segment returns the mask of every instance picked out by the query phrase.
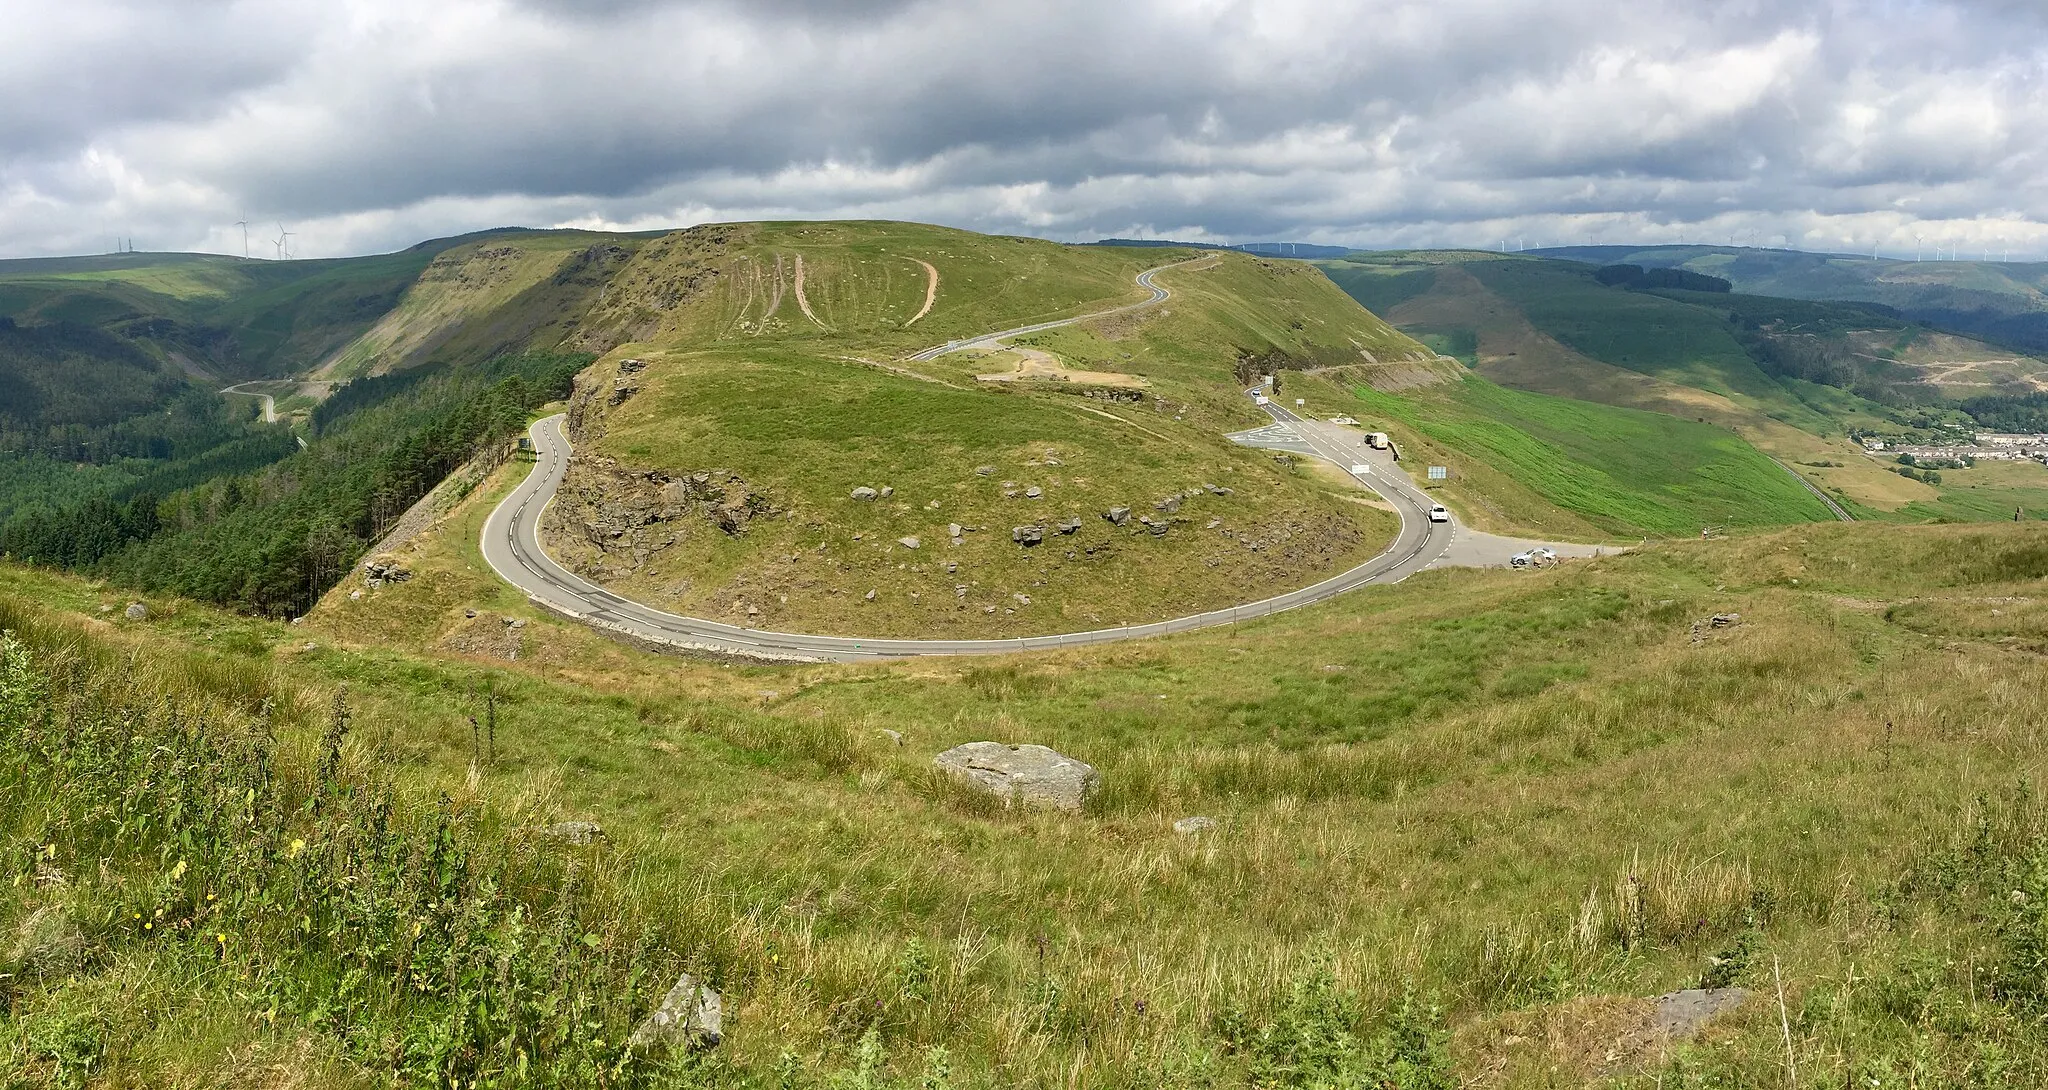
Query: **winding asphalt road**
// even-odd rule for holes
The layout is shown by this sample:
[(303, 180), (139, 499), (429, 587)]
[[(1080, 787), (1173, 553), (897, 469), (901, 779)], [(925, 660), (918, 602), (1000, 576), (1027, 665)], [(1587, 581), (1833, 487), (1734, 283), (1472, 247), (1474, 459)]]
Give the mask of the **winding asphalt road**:
[[(1430, 502), (1383, 453), (1366, 449), (1358, 433), (1300, 418), (1274, 403), (1265, 407), (1278, 425), (1296, 434), (1310, 451), (1343, 467), (1362, 464), (1383, 466), (1356, 479), (1393, 505), (1401, 520), (1400, 532), (1388, 550), (1361, 565), (1307, 587), (1251, 603), (1163, 621), (1065, 634), (1003, 639), (937, 640), (866, 638), (776, 632), (667, 613), (621, 597), (565, 569), (548, 556), (538, 537), (543, 513), (564, 478), (571, 454), (562, 413), (535, 422), (529, 430), (536, 452), (536, 468), (492, 512), (482, 532), (482, 553), (495, 572), (545, 609), (642, 641), (678, 648), (793, 661), (862, 661), (916, 656), (992, 654), (1098, 644), (1159, 636), (1260, 617), (1318, 602), (1367, 584), (1395, 582), (1429, 565), (1450, 545), (1452, 525), (1427, 521)], [(950, 351), (989, 346), (1004, 338), (1158, 304), (1171, 295), (1151, 278), (1171, 265), (1141, 273), (1136, 281), (1154, 293), (1150, 300), (1080, 317), (1008, 330), (927, 350), (912, 358), (930, 359)]]

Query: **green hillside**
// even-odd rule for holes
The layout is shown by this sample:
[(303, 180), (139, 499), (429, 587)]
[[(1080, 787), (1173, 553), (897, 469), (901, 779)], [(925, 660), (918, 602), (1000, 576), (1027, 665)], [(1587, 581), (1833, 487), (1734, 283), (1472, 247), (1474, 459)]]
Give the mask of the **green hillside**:
[(1762, 295), (1815, 300), (1860, 300), (1893, 306), (1906, 317), (2037, 355), (2048, 353), (2048, 264), (1974, 260), (1910, 260), (1782, 250), (1701, 246), (1664, 247), (1575, 247), (1541, 251), (1544, 255), (1604, 265), (1623, 262), (1662, 267), (1681, 267), (1729, 279), (1739, 291)]
[[(0, 826), (20, 848), (0, 889), (0, 1055), (16, 1082), (270, 1086), (286, 1064), (296, 1086), (432, 1081), (626, 1087), (1304, 1087), (1357, 1084), (1512, 1087), (1782, 1084), (1787, 1053), (1814, 1085), (1969, 1085), (1988, 1061), (2014, 1086), (2048, 1077), (2035, 991), (2045, 829), (2031, 727), (2044, 713), (2038, 530), (1823, 525), (1671, 545), (1542, 574), (1445, 570), (1222, 632), (1011, 659), (767, 668), (649, 657), (536, 613), (480, 570), (436, 564), (362, 608), (290, 627), (155, 598), (147, 621), (100, 620), (126, 598), (80, 581), (3, 566), (0, 665)], [(982, 737), (1047, 744), (1099, 766), (1103, 788), (1080, 814), (1005, 811), (933, 774), (934, 753)], [(622, 1043), (682, 970), (723, 990), (724, 1041), (673, 1067)], [(1683, 1047), (1653, 1032), (1651, 996), (1704, 983), (1746, 987), (1752, 998)], [(516, 661), (387, 629), (418, 597), (515, 635)], [(566, 818), (598, 821), (607, 837), (580, 848), (540, 832)], [(434, 548), (472, 549), (477, 497)], [(1171, 823), (1195, 814), (1217, 826), (1185, 835)]]
[[(1224, 433), (1263, 422), (1235, 387), (1242, 356), (1364, 363), (1366, 352), (1429, 356), (1303, 266), (1242, 256), (1076, 247), (899, 223), (725, 225), (682, 232), (641, 249), (582, 328), (586, 337), (634, 337), (582, 378), (570, 420), (580, 456), (548, 518), (548, 545), (592, 576), (667, 608), (769, 627), (857, 634), (1016, 634), (1083, 629), (1184, 615), (1307, 584), (1378, 554), (1393, 534), (1394, 519), (1314, 472), (1228, 442)], [(1041, 371), (1017, 372), (1026, 357), (1006, 351), (906, 360), (927, 345), (1146, 299), (1132, 279), (1145, 268), (1193, 258), (1160, 278), (1176, 295), (1167, 306), (1021, 340)], [(674, 510), (644, 480), (715, 482), (720, 497)], [(1044, 545), (1013, 542), (1017, 526), (1043, 529)], [(859, 487), (890, 492), (871, 503), (851, 498)], [(1104, 517), (1117, 506), (1132, 509), (1126, 525)], [(643, 360), (644, 370), (620, 372), (621, 358)]]
[[(1981, 466), (1944, 475), (1938, 485), (1900, 477), (1896, 464), (1866, 457), (1852, 432), (1939, 443), (1976, 424), (1965, 407), (1989, 414), (1990, 430), (2026, 412), (2048, 381), (2048, 364), (2000, 347), (1920, 326), (1882, 306), (1681, 290), (1628, 290), (1599, 283), (1592, 264), (1516, 255), (1422, 252), (1365, 255), (1321, 265), (1338, 285), (1425, 343), (1457, 355), (1482, 377), (1514, 389), (1647, 410), (1728, 429), (1836, 496), (1866, 518), (2010, 519), (2016, 508), (2039, 509), (2048, 501), (2048, 477), (2035, 466)], [(1654, 263), (1658, 254), (1626, 251), (1596, 255)]]

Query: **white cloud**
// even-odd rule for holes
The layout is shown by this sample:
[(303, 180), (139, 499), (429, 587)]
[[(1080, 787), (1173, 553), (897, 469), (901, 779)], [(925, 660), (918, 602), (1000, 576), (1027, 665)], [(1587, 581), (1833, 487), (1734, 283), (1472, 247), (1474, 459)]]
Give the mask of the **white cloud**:
[(117, 234), (152, 248), (240, 249), (236, 219), (289, 222), (306, 257), (396, 248), (425, 237), (505, 224), (663, 227), (723, 218), (882, 215), (1068, 238), (1120, 233), (1398, 244), (1751, 237), (1898, 249), (1917, 231), (2047, 254), (2048, 53), (2037, 6), (2012, 0), (1740, 0), (1714, 5), (1622, 0), (1049, 0), (1033, 6), (987, 0), (602, 0), (281, 0), (17, 0), (0, 63), (0, 254), (101, 250)]

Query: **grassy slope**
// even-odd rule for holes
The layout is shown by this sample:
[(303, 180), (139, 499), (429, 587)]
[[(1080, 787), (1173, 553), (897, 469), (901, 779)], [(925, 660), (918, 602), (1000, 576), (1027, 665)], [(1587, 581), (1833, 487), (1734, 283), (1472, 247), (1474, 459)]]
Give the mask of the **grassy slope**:
[[(1212, 1015), (1243, 1002), (1256, 1022), (1281, 983), (1325, 950), (1372, 1009), (1412, 981), (1450, 1003), (1462, 1075), (1493, 1085), (1575, 1085), (1603, 1068), (1650, 1083), (1657, 1067), (1581, 1024), (1554, 1046), (1528, 1022), (1572, 1018), (1580, 997), (1644, 996), (1693, 983), (1753, 918), (1761, 925), (1735, 981), (1770, 988), (1770, 960), (1782, 963), (1799, 1066), (1827, 1086), (1882, 1062), (1920, 1062), (1955, 1075), (1993, 1037), (2040, 1074), (2039, 1047), (1987, 997), (1971, 1019), (1922, 1024), (1892, 1015), (1893, 1002), (1959, 1002), (1969, 971), (1940, 963), (1974, 938), (1957, 924), (1891, 928), (1923, 910), (1883, 888), (1970, 822), (1966, 800), (2042, 772), (2038, 737), (2048, 617), (2032, 599), (2047, 569), (2028, 530), (1814, 526), (1722, 542), (1676, 544), (1544, 575), (1444, 571), (1251, 625), (1174, 640), (1008, 660), (766, 669), (654, 660), (533, 616), (517, 666), (410, 651), (441, 637), (419, 621), (461, 625), (463, 604), (528, 616), (472, 555), (488, 488), (410, 555), (420, 575), (287, 628), (170, 604), (115, 637), (253, 656), (318, 703), (336, 682), (350, 683), (366, 752), (424, 789), (461, 782), (470, 756), (469, 692), (489, 677), (501, 692), (500, 760), (481, 771), (484, 793), (605, 821), (620, 856), (647, 870), (640, 897), (671, 902), (679, 885), (705, 905), (706, 950), (728, 990), (729, 1061), (761, 1072), (785, 1049), (843, 1064), (868, 1021), (834, 1014), (884, 998), (883, 1042), (905, 1072), (926, 1044), (947, 1044), (965, 1085), (1176, 1085), (1202, 1052), (1230, 1086), (1243, 1060), (1220, 1056)], [(1102, 767), (1105, 793), (1081, 818), (992, 814), (928, 779), (931, 753), (979, 737), (1047, 743)], [(1740, 1083), (1780, 1078), (1777, 1012), (1765, 1003), (1714, 1032), (1685, 1061)], [(5, 589), (88, 615), (123, 600), (77, 583), (5, 568)], [(134, 970), (111, 966), (111, 981), (30, 993), (24, 1012), (80, 1009)], [(1192, 812), (1219, 818), (1217, 834), (1178, 838), (1167, 823)], [(1738, 610), (1745, 625), (1695, 640), (1689, 621)], [(932, 981), (926, 999), (899, 1002), (907, 962)], [(900, 750), (878, 736), (883, 725), (908, 735)], [(118, 1037), (130, 1020), (102, 1006)]]
[[(2008, 519), (2014, 506), (2041, 507), (2048, 499), (2048, 480), (2026, 468), (1945, 479), (1940, 489), (1900, 477), (1841, 437), (1848, 426), (1890, 427), (1881, 409), (1840, 390), (1789, 381), (1762, 390), (1753, 364), (1732, 364), (1726, 354), (1741, 351), (1720, 323), (1730, 308), (1766, 312), (1794, 322), (1793, 329), (1846, 336), (1863, 327), (1871, 348), (1892, 348), (1902, 366), (1925, 367), (1967, 359), (2010, 357), (1978, 344), (1907, 328), (1877, 316), (1859, 322), (1835, 308), (1742, 296), (1647, 295), (1614, 291), (1590, 282), (1588, 271), (1553, 261), (1464, 255), (1424, 255), (1330, 265), (1332, 276), (1350, 292), (1419, 338), (1470, 345), (1469, 364), (1492, 381), (1519, 389), (1660, 412), (1726, 427), (1803, 474), (1867, 517), (1983, 519), (2002, 507)], [(1971, 367), (1978, 379), (1997, 370)]]
[(379, 312), (375, 325), (323, 357), (318, 363), (318, 377), (339, 380), (412, 366), (437, 356), (474, 362), (501, 351), (555, 347), (574, 331), (574, 318), (601, 292), (604, 274), (621, 263), (641, 240), (633, 236), (576, 231), (487, 235), (434, 254), (399, 298)]
[[(679, 474), (722, 469), (786, 515), (752, 520), (742, 535), (723, 534), (702, 517), (669, 524), (677, 543), (627, 567), (578, 543), (604, 487), (569, 490), (594, 502), (556, 505), (550, 543), (614, 583), (674, 607), (763, 625), (875, 634), (1026, 634), (1158, 619), (1278, 593), (1368, 558), (1393, 534), (1393, 519), (1310, 473), (1229, 443), (1222, 433), (1257, 422), (1229, 377), (1239, 349), (1317, 351), (1358, 360), (1353, 336), (1384, 350), (1421, 351), (1301, 266), (1235, 257), (1162, 275), (1180, 295), (1158, 313), (1033, 339), (1078, 366), (1143, 374), (1153, 384), (1136, 403), (1093, 400), (1072, 389), (975, 382), (992, 364), (961, 355), (918, 365), (890, 362), (931, 343), (1144, 298), (1131, 277), (1181, 254), (1055, 245), (901, 224), (727, 225), (682, 233), (644, 249), (585, 328), (627, 327), (639, 340), (615, 352), (649, 360), (640, 393), (586, 429), (587, 453)], [(1194, 489), (1163, 539), (1100, 517), (1114, 504), (1156, 517), (1155, 500)], [(1011, 543), (1013, 526), (1080, 517), (1083, 529), (1030, 550)], [(918, 258), (940, 269), (940, 291), (931, 313), (906, 333), (928, 286)], [(802, 253), (814, 323), (796, 305), (793, 262)], [(615, 371), (607, 362), (585, 375), (587, 389), (609, 389)], [(862, 485), (896, 492), (872, 505), (848, 499)], [(772, 313), (776, 256), (784, 261), (783, 299)], [(981, 527), (951, 547), (948, 524)], [(1042, 499), (1004, 496), (1036, 486)]]

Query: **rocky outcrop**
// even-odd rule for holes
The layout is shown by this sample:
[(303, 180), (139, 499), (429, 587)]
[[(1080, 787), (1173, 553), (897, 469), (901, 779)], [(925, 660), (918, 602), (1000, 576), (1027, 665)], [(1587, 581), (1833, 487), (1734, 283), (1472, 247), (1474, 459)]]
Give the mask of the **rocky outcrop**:
[(666, 995), (658, 1008), (637, 1026), (626, 1044), (631, 1051), (653, 1055), (716, 1046), (722, 1038), (722, 998), (717, 990), (684, 972)]
[(1012, 534), (1013, 542), (1027, 546), (1034, 546), (1040, 544), (1044, 539), (1044, 528), (1036, 525), (1014, 526)]
[(959, 745), (938, 755), (933, 763), (942, 771), (1015, 805), (1038, 806), (1067, 810), (1079, 810), (1088, 796), (1099, 784), (1099, 773), (1091, 765), (1036, 744), (1008, 745), (988, 740)]
[(653, 555), (696, 533), (715, 532), (736, 536), (744, 533), (752, 520), (782, 516), (784, 510), (738, 475), (719, 468), (680, 475), (623, 466), (609, 458), (573, 459), (555, 499), (544, 516), (543, 531), (562, 557), (584, 574), (598, 576), (638, 567)]

